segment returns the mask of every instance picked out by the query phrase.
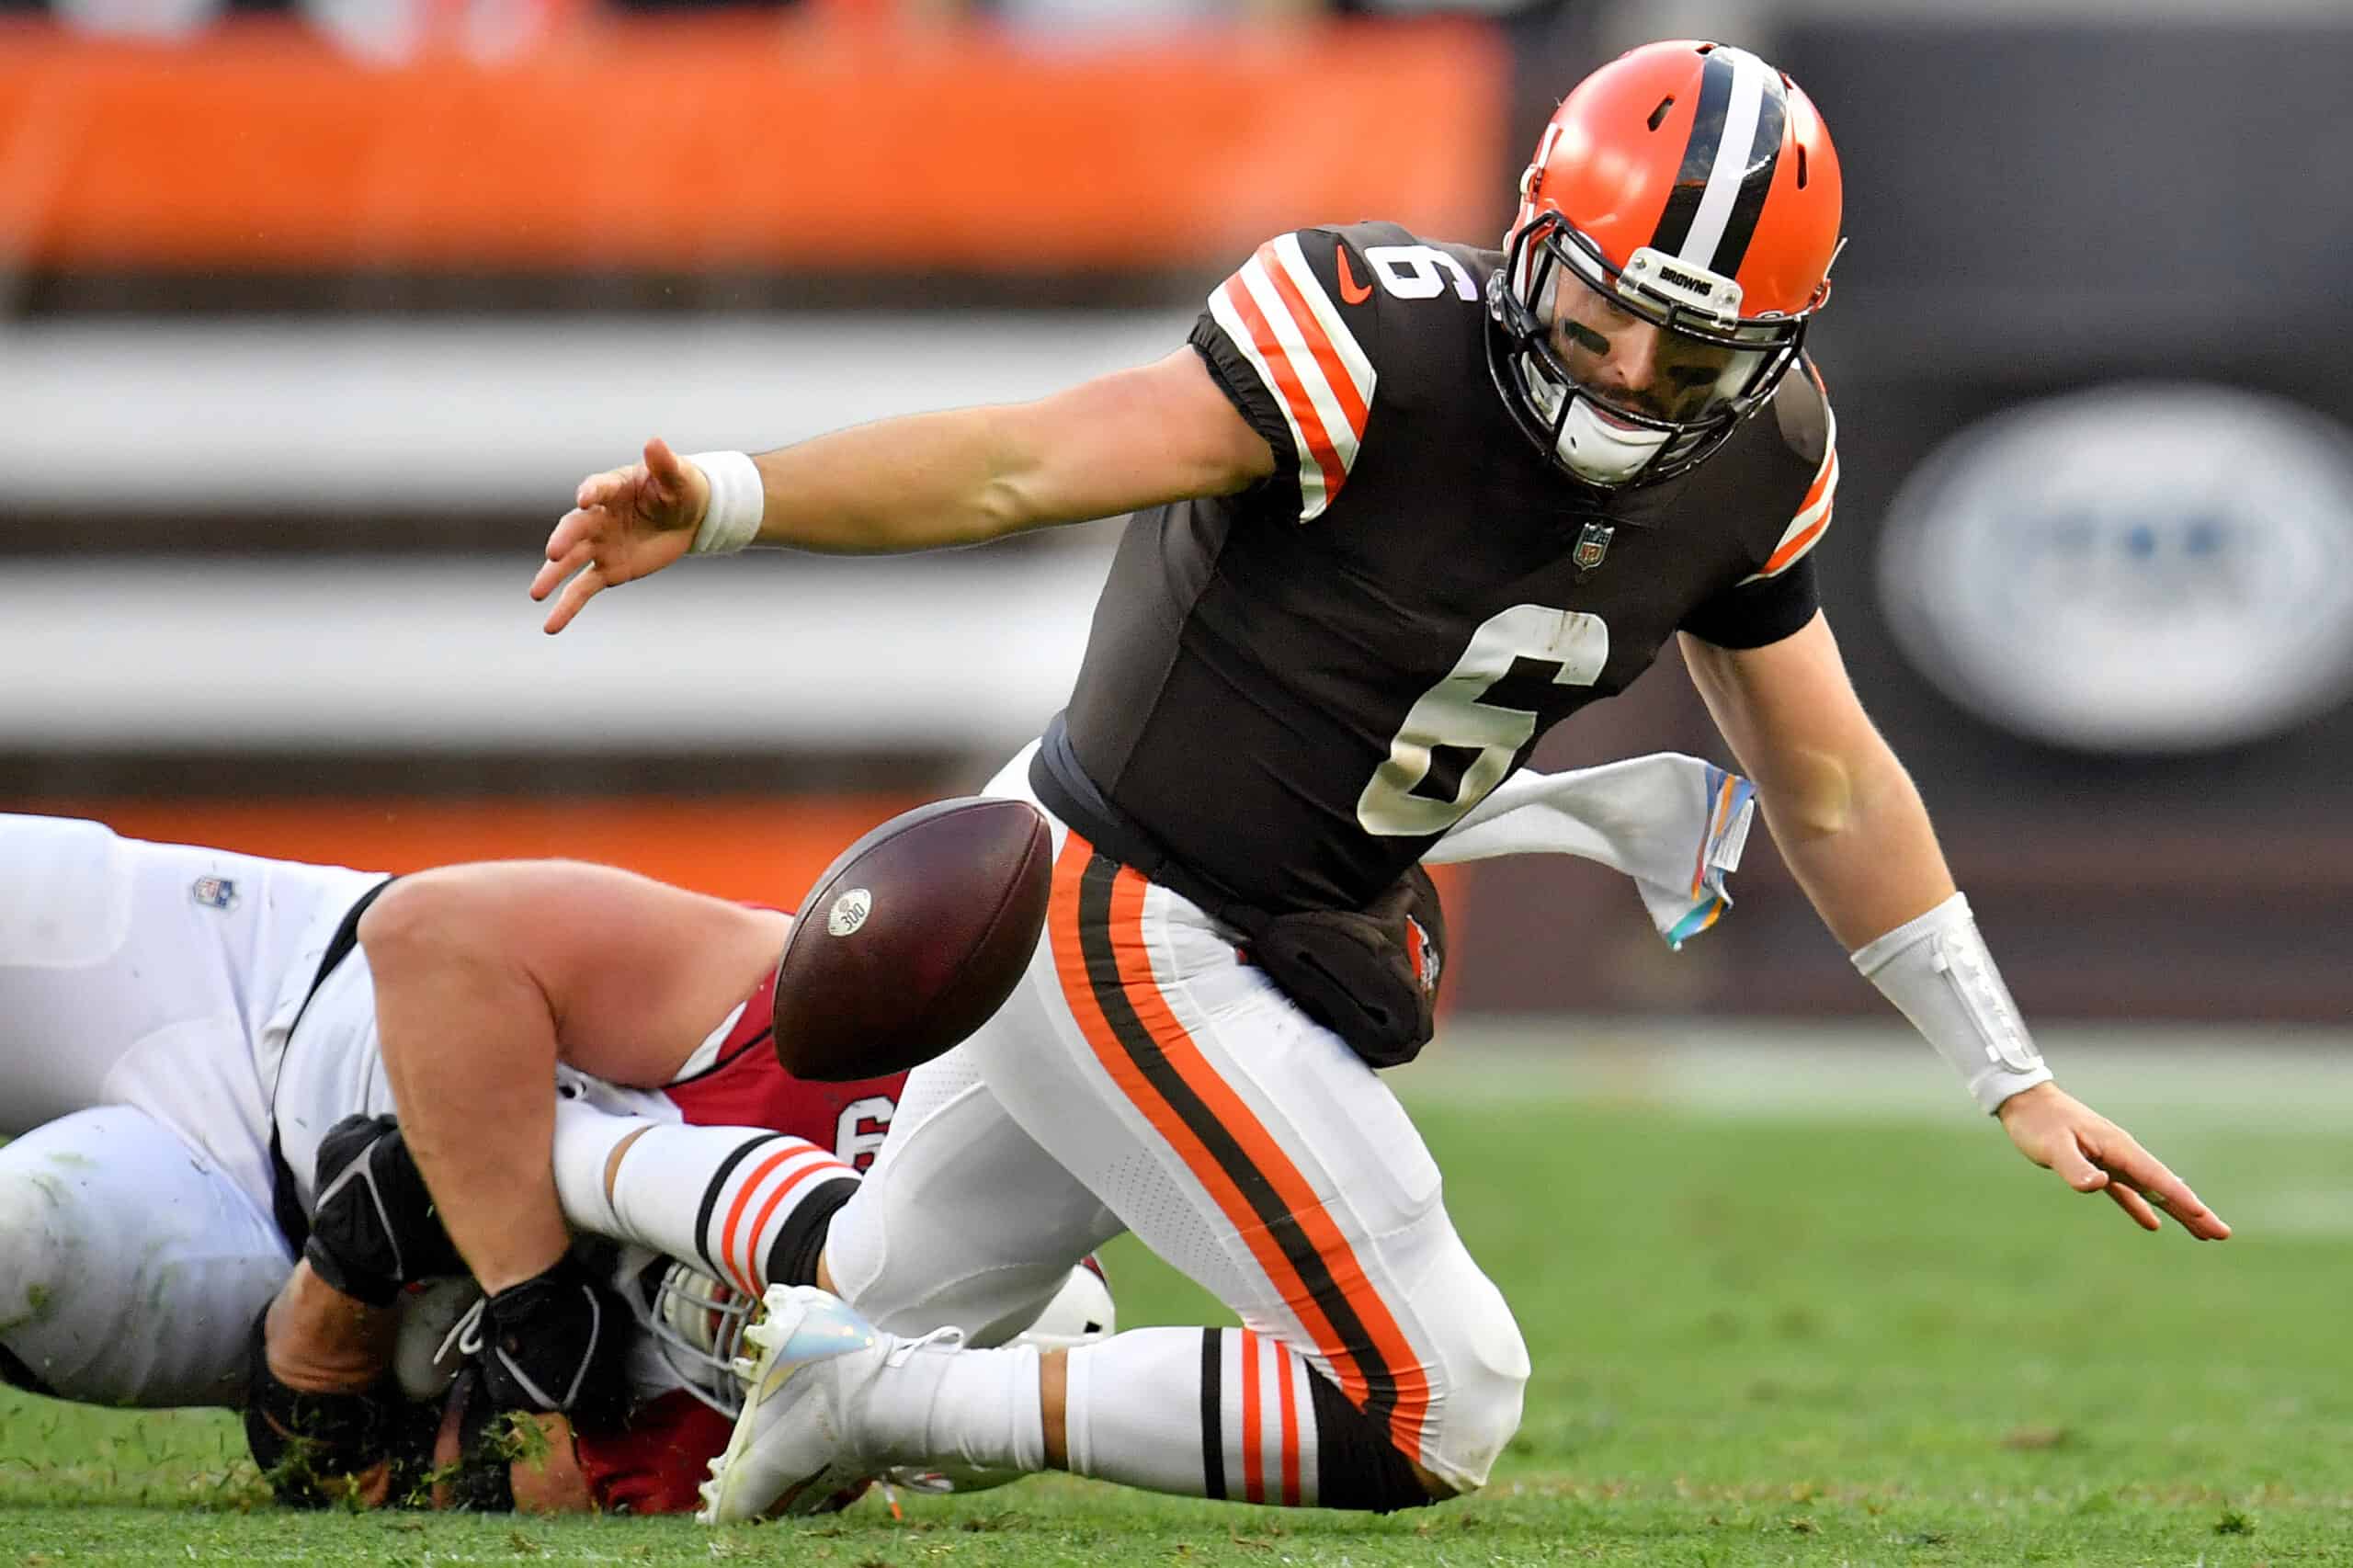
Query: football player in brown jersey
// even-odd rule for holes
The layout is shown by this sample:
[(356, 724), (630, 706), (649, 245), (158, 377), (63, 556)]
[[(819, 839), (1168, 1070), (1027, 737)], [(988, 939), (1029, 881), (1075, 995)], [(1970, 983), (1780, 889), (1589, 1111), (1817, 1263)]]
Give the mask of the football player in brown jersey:
[[(1188, 347), (1029, 404), (913, 415), (754, 456), (646, 446), (642, 461), (584, 481), (531, 588), (558, 632), (595, 594), (697, 553), (765, 543), (830, 551), (908, 551), (1131, 512), (1068, 710), (991, 788), (1037, 801), (1053, 817), (1060, 858), (1043, 952), (1006, 1009), (962, 1047), (915, 1072), (881, 1164), (833, 1226), (820, 1290), (773, 1292), (745, 1409), (705, 1511), (717, 1518), (805, 1506), (860, 1475), (946, 1454), (1017, 1470), (1056, 1467), (1173, 1493), (1323, 1506), (1394, 1508), (1477, 1487), (1518, 1423), (1528, 1356), (1508, 1308), (1458, 1240), (1418, 1135), (1370, 1065), (1411, 1053), (1379, 951), (1334, 987), (1335, 928), (1379, 932), (1401, 876), (1571, 711), (1624, 687), (1673, 636), (1803, 891), (1860, 969), (1950, 1062), (2025, 1156), (2155, 1231), (2162, 1210), (2204, 1239), (2229, 1230), (2165, 1165), (2052, 1080), (1950, 877), (1917, 791), (1858, 702), (1817, 597), (1811, 556), (1832, 519), (1839, 473), (1834, 418), (1803, 345), (1840, 240), (1840, 166), (1819, 115), (1788, 76), (1742, 49), (1681, 40), (1637, 49), (1582, 82), (1544, 130), (1500, 251), (1424, 239), (1386, 222), (1302, 230), (1267, 242), (1213, 293)], [(957, 1348), (943, 1327), (996, 1321), (1123, 1227), (1235, 1308), (1241, 1330), (1142, 1329), (1064, 1356)], [(494, 1214), (523, 1184), (441, 1194)]]

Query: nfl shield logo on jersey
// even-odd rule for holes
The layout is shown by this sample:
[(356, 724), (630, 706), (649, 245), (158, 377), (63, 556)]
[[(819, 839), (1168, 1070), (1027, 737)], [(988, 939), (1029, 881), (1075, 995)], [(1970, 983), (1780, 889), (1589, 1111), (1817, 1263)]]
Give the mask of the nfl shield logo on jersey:
[(208, 875), (196, 879), (191, 886), (191, 897), (199, 906), (225, 912), (234, 905), (238, 896), (235, 883), (233, 880)]
[(1583, 526), (1573, 553), (1573, 562), (1579, 570), (1589, 572), (1598, 567), (1606, 557), (1614, 531), (1614, 526), (1589, 522)]

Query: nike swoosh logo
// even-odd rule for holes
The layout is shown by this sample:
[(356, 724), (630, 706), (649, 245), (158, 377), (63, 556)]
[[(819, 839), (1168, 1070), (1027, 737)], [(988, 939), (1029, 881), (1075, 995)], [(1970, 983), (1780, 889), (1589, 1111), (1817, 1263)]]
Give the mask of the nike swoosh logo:
[(1345, 244), (1336, 245), (1337, 267), (1341, 295), (1345, 302), (1351, 305), (1359, 304), (1370, 297), (1371, 290), (1370, 285), (1358, 282), (1353, 274)]

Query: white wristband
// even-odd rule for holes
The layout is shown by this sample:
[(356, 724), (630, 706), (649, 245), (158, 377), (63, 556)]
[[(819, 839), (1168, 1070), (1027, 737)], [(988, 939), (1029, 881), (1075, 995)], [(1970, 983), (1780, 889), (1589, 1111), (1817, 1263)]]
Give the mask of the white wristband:
[(737, 449), (690, 454), (684, 460), (696, 465), (703, 473), (710, 488), (706, 509), (689, 551), (697, 554), (733, 553), (742, 550), (756, 540), (765, 511), (764, 485), (758, 469), (749, 455)]
[(2032, 1040), (1977, 927), (1964, 896), (1957, 892), (1938, 906), (1871, 941), (1850, 956), (1858, 970), (1889, 998), (1937, 1051), (1956, 1067), (1979, 1106), (1990, 1114), (2011, 1096), (2053, 1077)]

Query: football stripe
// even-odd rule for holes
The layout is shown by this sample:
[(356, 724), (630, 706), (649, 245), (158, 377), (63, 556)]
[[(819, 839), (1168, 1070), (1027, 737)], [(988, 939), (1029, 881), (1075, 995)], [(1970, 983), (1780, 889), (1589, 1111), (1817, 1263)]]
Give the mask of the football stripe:
[(695, 1230), (699, 1253), (708, 1271), (715, 1276), (722, 1274), (725, 1270), (711, 1248), (711, 1222), (718, 1202), (736, 1167), (757, 1150), (770, 1147), (782, 1135), (763, 1135), (747, 1140), (722, 1161), (707, 1185), (698, 1212)]
[(1295, 1380), (1304, 1372), (1304, 1360), (1284, 1346), (1277, 1346), (1279, 1413), (1280, 1426), (1280, 1470), (1281, 1503), (1286, 1506), (1302, 1506), (1300, 1451)]
[(733, 1260), (733, 1240), (740, 1221), (760, 1181), (777, 1167), (811, 1148), (803, 1140), (784, 1140), (786, 1145), (767, 1156), (753, 1172), (739, 1189), (721, 1231), (718, 1265), (746, 1295), (756, 1296), (761, 1293), (753, 1290), (748, 1275), (737, 1268)]
[(1737, 277), (1753, 239), (1775, 176), (1787, 119), (1786, 88), (1779, 74), (1758, 61), (1764, 88), (1745, 165), (1714, 254), (1712, 269), (1726, 277)]
[(1306, 405), (1295, 411), (1302, 430), (1321, 432), (1331, 455), (1325, 461), (1326, 504), (1339, 494), (1357, 451), (1356, 427), (1333, 386), (1334, 375), (1349, 386), (1335, 358), (1323, 359), (1301, 329), (1301, 316), (1313, 323), (1302, 301), (1294, 309), (1295, 290), (1287, 298), (1281, 278), (1267, 267), (1260, 257), (1236, 274), (1274, 335), (1280, 361), (1291, 370)]
[(1117, 953), (1136, 1017), (1218, 1129), (1229, 1129), (1245, 1159), (1240, 1189), (1250, 1196), (1302, 1280), (1314, 1290), (1325, 1321), (1347, 1337), (1316, 1347), (1330, 1359), (1346, 1354), (1359, 1369), (1360, 1407), (1371, 1417), (1389, 1426), (1402, 1450), (1417, 1456), (1430, 1393), (1423, 1358), (1416, 1355), (1333, 1217), (1282, 1147), (1222, 1075), (1208, 1062), (1160, 989), (1142, 922), (1147, 880), (1128, 870), (1113, 898)]
[(1238, 309), (1277, 379), (1276, 391), (1285, 401), (1292, 426), (1301, 433), (1322, 474), (1324, 493), (1311, 514), (1303, 506), (1302, 521), (1320, 513), (1338, 493), (1354, 449), (1354, 437), (1313, 353), (1307, 351), (1295, 321), (1259, 257), (1255, 256), (1233, 278)]
[(1700, 199), (1694, 211), (1690, 228), (1677, 255), (1685, 263), (1729, 275), (1731, 269), (1719, 264), (1717, 252), (1750, 171), (1750, 156), (1764, 109), (1765, 82), (1771, 74), (1763, 62), (1742, 51), (1724, 49), (1711, 54), (1709, 64), (1712, 70), (1720, 59), (1729, 58), (1732, 73), (1723, 119)]
[(1261, 1376), (1259, 1336), (1246, 1327), (1240, 1332), (1240, 1357), (1242, 1371), (1241, 1443), (1245, 1467), (1245, 1501), (1255, 1504), (1266, 1502), (1261, 1433), (1260, 1385)]
[(1743, 584), (1753, 583), (1779, 575), (1804, 555), (1817, 543), (1834, 515), (1837, 469), (1834, 460), (1827, 474), (1827, 481), (1819, 493), (1819, 499), (1797, 515), (1763, 566), (1751, 576), (1742, 579)]
[[(1312, 1256), (1310, 1271), (1325, 1289), (1317, 1290), (1296, 1265), (1292, 1234), (1279, 1237), (1256, 1203), (1273, 1199), (1267, 1182), (1244, 1158), (1231, 1129), (1218, 1127), (1142, 1026), (1123, 992), (1120, 966), (1111, 944), (1113, 881), (1123, 876), (1134, 883), (1139, 908), (1143, 879), (1095, 850), (1073, 831), (1057, 863), (1049, 920), (1062, 989), (1088, 1044), (1117, 1086), (1143, 1114), (1240, 1233), (1282, 1298), (1302, 1302), (1302, 1323), (1333, 1363), (1340, 1382), (1362, 1398), (1373, 1377), (1342, 1341), (1344, 1324), (1364, 1337), (1353, 1312), (1331, 1299), (1329, 1271)], [(1209, 1124), (1198, 1131), (1185, 1113)], [(1321, 1328), (1305, 1315), (1311, 1311), (1322, 1320)]]
[(1297, 233), (1281, 235), (1261, 249), (1262, 257), (1272, 252), (1270, 267), (1278, 278), (1290, 281), (1341, 369), (1341, 374), (1333, 378), (1334, 388), (1351, 411), (1348, 418), (1360, 441), (1377, 383), (1377, 372), (1307, 260)]
[(775, 1187), (744, 1235), (744, 1271), (755, 1287), (751, 1294), (760, 1296), (771, 1281), (766, 1279), (761, 1249), (757, 1244), (769, 1221), (787, 1197), (806, 1185), (813, 1176), (827, 1176), (856, 1177), (856, 1174), (848, 1165), (826, 1157), (790, 1173)]
[(1326, 460), (1336, 470), (1337, 461), (1320, 428), (1302, 426), (1300, 411), (1307, 402), (1266, 320), (1236, 273), (1210, 296), (1210, 312), (1256, 370), (1279, 409), (1293, 438), (1298, 456), (1302, 523), (1320, 515), (1328, 502)]
[(1223, 1448), (1221, 1349), (1224, 1330), (1212, 1327), (1202, 1330), (1200, 1419), (1203, 1434), (1204, 1496), (1211, 1500), (1227, 1499)]
[(1353, 383), (1297, 287), (1272, 259), (1271, 246), (1266, 247), (1239, 274), (1268, 322), (1309, 399), (1316, 423), (1322, 426), (1340, 460), (1342, 483), (1353, 461), (1365, 412)]
[[(789, 1138), (753, 1170), (737, 1193), (720, 1234), (718, 1264), (751, 1296), (760, 1296), (760, 1267), (755, 1242), (784, 1197), (812, 1175), (826, 1171), (855, 1176), (850, 1168), (802, 1139)], [(762, 1207), (747, 1230), (742, 1221), (762, 1192), (767, 1193)]]
[(1650, 243), (1654, 248), (1674, 256), (1684, 250), (1718, 157), (1735, 69), (1729, 51), (1720, 49), (1711, 51), (1704, 60), (1699, 94), (1694, 110), (1694, 117), (1676, 177)]
[(1112, 1081), (1172, 1147), (1240, 1233), (1353, 1403), (1387, 1427), (1401, 1450), (1417, 1456), (1431, 1399), (1427, 1373), (1329, 1212), (1263, 1124), (1203, 1056), (1160, 992), (1142, 926), (1147, 880), (1094, 850), (1074, 833), (1058, 862), (1050, 921), (1063, 990), (1086, 1039)]
[(1743, 586), (1780, 574), (1813, 548), (1831, 521), (1840, 467), (1836, 441), (1836, 417), (1820, 376), (1810, 364), (1801, 363), (1822, 394), (1825, 430), (1825, 452), (1795, 515), (1763, 566), (1755, 574), (1740, 581)]
[(1308, 1380), (1315, 1377), (1315, 1369), (1308, 1365), (1308, 1358), (1296, 1351), (1290, 1358), (1290, 1370), (1282, 1381), (1282, 1496), (1290, 1506), (1315, 1506), (1315, 1398), (1308, 1388)]

